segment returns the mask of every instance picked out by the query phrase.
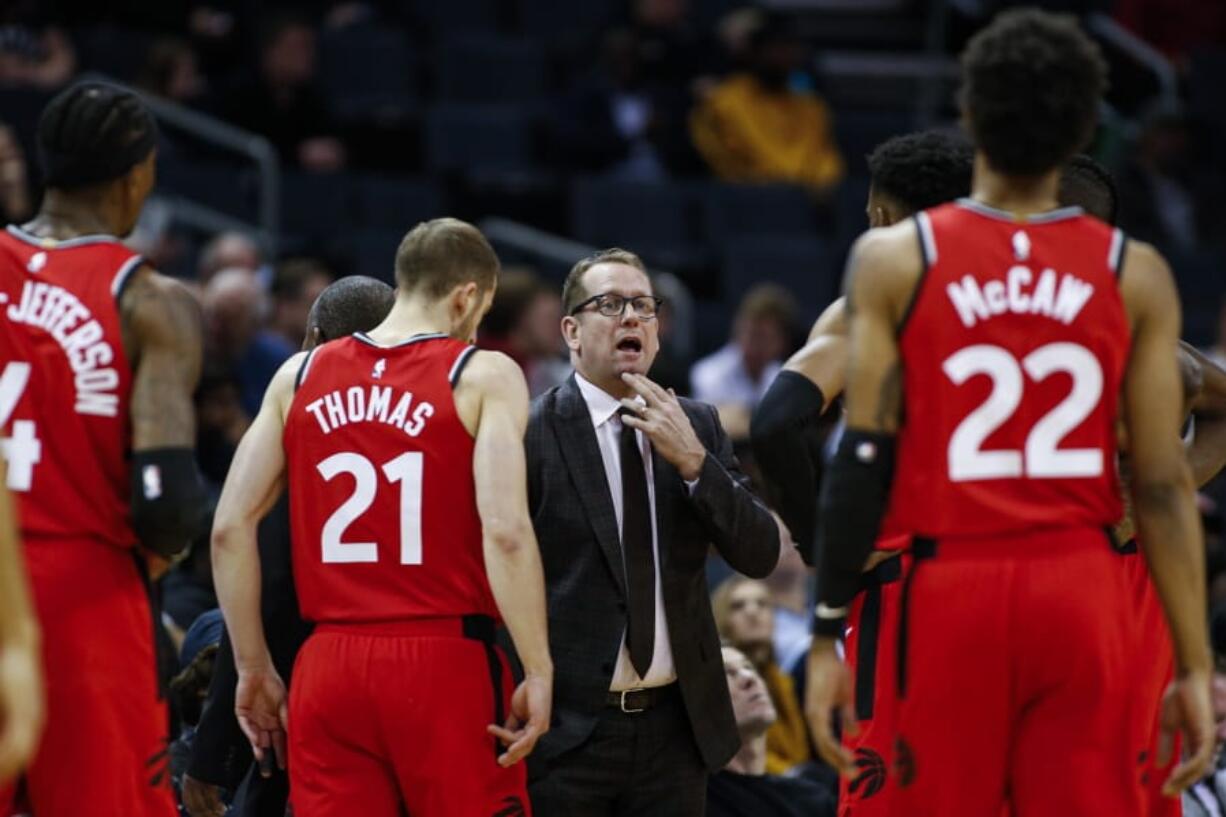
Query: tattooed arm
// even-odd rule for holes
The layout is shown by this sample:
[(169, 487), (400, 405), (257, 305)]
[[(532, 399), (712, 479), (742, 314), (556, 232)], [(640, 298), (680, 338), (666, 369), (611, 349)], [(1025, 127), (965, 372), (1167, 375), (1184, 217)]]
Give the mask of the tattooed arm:
[(143, 546), (166, 558), (182, 551), (202, 531), (204, 490), (194, 462), (195, 422), (193, 396), (200, 376), (202, 351), (202, 324), (199, 306), (186, 288), (146, 267), (138, 270), (121, 297), (120, 309), (125, 345), (134, 373), (130, 404), (132, 427), (133, 468), (132, 525)]

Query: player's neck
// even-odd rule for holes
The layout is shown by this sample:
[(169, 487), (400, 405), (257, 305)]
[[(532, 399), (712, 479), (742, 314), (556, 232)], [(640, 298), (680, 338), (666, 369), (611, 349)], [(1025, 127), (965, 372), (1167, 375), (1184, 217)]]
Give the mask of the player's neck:
[(450, 334), (453, 330), (446, 300), (428, 304), (418, 299), (410, 299), (402, 296), (397, 298), (392, 309), (384, 321), (368, 333), (369, 337), (379, 343), (388, 344), (397, 343), (415, 335), (436, 333)]
[(109, 217), (109, 208), (101, 197), (67, 193), (49, 188), (44, 194), (43, 203), (37, 215), (24, 226), (27, 231), (37, 236), (64, 240), (87, 235), (117, 235), (118, 229), (115, 220)]
[(766, 733), (762, 733), (754, 735), (741, 734), (742, 741), (741, 747), (735, 756), (730, 760), (725, 768), (729, 771), (740, 774), (758, 776), (764, 775), (766, 771), (767, 752), (766, 747)]
[(1058, 193), (1060, 173), (1056, 170), (1034, 177), (1019, 177), (1002, 174), (992, 169), (982, 154), (976, 154), (971, 198), (984, 205), (1020, 217), (1026, 217), (1051, 211), (1059, 207)]

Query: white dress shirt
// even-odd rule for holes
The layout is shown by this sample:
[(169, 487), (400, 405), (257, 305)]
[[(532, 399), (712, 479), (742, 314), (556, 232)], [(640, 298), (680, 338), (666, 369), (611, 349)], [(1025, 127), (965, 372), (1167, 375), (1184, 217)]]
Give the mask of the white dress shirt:
[[(645, 469), (651, 525), (653, 558), (655, 566), (655, 595), (654, 650), (651, 664), (645, 677), (640, 677), (634, 668), (627, 648), (624, 632), (610, 689), (614, 691), (666, 685), (677, 679), (668, 631), (662, 592), (654, 481), (650, 442), (641, 431), (636, 431), (636, 437)], [(623, 497), (619, 441), (622, 424), (617, 412), (621, 406), (619, 400), (588, 381), (576, 372), (576, 381), (590, 413), (602, 458), (620, 534), (623, 522)]]

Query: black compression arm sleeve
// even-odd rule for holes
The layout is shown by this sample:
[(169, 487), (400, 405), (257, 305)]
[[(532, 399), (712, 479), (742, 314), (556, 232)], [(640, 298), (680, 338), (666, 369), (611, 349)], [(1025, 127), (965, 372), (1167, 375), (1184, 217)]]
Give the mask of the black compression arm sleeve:
[(205, 485), (197, 468), (192, 448), (161, 448), (133, 452), (131, 512), (133, 528), (142, 546), (164, 557), (174, 557), (205, 531), (207, 514)]
[(754, 456), (775, 509), (786, 524), (805, 562), (813, 565), (813, 541), (816, 522), (816, 506), (818, 469), (810, 454), (810, 435), (816, 432), (815, 426), (822, 413), (825, 399), (820, 389), (806, 376), (784, 369), (774, 380), (755, 411), (751, 423), (751, 443)]
[(893, 435), (847, 429), (842, 435), (837, 449), (828, 466), (821, 493), (817, 540), (817, 607), (813, 628), (815, 634), (833, 636), (841, 635), (845, 609), (860, 587), (862, 569), (873, 548), (887, 506), (894, 462), (895, 444)]

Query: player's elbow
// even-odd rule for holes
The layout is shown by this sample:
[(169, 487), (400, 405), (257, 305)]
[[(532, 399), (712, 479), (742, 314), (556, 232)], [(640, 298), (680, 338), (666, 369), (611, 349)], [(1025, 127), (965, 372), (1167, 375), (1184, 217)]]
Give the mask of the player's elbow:
[(1165, 515), (1173, 512), (1180, 501), (1193, 495), (1195, 490), (1190, 473), (1186, 467), (1172, 468), (1171, 473), (1134, 477), (1131, 488), (1134, 506), (1137, 514), (1143, 516), (1152, 514)]
[(485, 523), (483, 533), (487, 551), (491, 551), (508, 557), (517, 555), (535, 544), (535, 536), (530, 523), (526, 520), (498, 520), (491, 523)]

